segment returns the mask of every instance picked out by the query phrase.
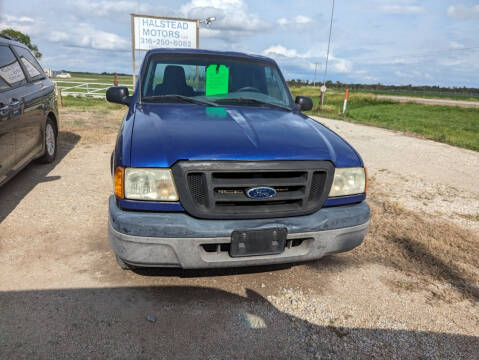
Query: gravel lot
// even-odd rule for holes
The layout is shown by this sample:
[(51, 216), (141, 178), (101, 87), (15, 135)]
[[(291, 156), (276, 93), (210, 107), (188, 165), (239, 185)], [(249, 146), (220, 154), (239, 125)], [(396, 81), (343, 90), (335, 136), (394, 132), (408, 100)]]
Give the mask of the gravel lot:
[(289, 266), (207, 271), (185, 271), (173, 269), (123, 271), (119, 269), (107, 242), (107, 200), (110, 193), (109, 158), (122, 112), (94, 113), (64, 111), (59, 158), (53, 165), (32, 164), (0, 190), (0, 358), (145, 359), (160, 358), (207, 359), (424, 358), (450, 358), (479, 359), (479, 269), (477, 265), (479, 208), (479, 190), (475, 184), (479, 174), (479, 153), (374, 128), (331, 120), (319, 119), (349, 140), (363, 155), (372, 180), (369, 197), (373, 212), (371, 231), (362, 246), (355, 251), (314, 262)]
[(419, 98), (418, 97), (386, 95), (376, 95), (377, 98), (390, 99), (395, 101), (404, 102), (412, 102), (430, 105), (455, 106), (470, 108), (479, 108), (479, 102), (475, 101), (466, 101), (446, 99)]

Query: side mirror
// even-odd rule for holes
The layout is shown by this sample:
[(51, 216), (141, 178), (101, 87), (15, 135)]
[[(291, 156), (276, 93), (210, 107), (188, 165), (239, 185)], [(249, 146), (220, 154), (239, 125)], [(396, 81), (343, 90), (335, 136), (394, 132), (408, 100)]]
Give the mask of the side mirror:
[(302, 111), (307, 111), (312, 109), (313, 107), (313, 102), (311, 98), (309, 97), (301, 96), (297, 96), (295, 99), (295, 103), (299, 105), (299, 110)]
[(127, 87), (123, 86), (114, 86), (107, 89), (106, 96), (107, 101), (114, 103), (116, 103), (129, 106), (131, 102), (132, 97), (130, 96), (129, 95), (129, 91)]

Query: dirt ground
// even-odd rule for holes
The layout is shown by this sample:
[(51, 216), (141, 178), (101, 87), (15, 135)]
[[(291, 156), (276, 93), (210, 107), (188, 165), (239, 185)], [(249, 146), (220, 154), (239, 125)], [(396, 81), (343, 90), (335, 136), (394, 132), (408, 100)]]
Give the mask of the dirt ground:
[(363, 245), (351, 252), (307, 263), (282, 266), (204, 271), (188, 271), (173, 269), (122, 271), (117, 265), (107, 239), (107, 200), (112, 188), (108, 161), (123, 112), (79, 112), (63, 111), (58, 160), (52, 165), (31, 164), (0, 190), (0, 358), (145, 359), (227, 359), (418, 358), (478, 359), (479, 349), (479, 190), (476, 185), (479, 154), (383, 130), (331, 120), (318, 119), (348, 139), (362, 154), (369, 170), (371, 184), (368, 199), (372, 212), (370, 231)]

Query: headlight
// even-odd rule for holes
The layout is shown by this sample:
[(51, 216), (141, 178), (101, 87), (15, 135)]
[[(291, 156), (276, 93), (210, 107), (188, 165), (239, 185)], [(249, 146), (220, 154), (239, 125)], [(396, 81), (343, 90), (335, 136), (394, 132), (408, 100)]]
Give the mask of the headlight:
[(328, 197), (348, 196), (346, 195), (360, 194), (366, 192), (366, 175), (364, 167), (355, 167), (353, 168), (336, 168), (333, 183)]
[(128, 199), (158, 201), (178, 201), (178, 196), (172, 174), (170, 169), (146, 168), (125, 168), (124, 182), (125, 198)]

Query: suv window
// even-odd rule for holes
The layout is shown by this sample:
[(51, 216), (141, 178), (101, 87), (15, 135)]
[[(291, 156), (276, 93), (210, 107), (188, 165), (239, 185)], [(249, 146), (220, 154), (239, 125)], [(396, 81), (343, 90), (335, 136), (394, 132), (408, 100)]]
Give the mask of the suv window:
[(36, 80), (44, 77), (42, 68), (41, 67), (35, 58), (30, 52), (30, 51), (22, 47), (14, 46), (14, 48), (21, 60), (29, 75), (32, 80)]
[(0, 91), (6, 90), (10, 88), (22, 85), (26, 82), (25, 76), (23, 72), (19, 63), (11, 50), (8, 46), (0, 45)]

